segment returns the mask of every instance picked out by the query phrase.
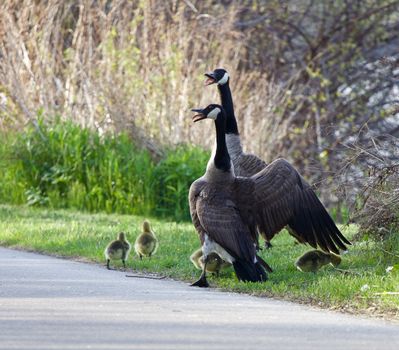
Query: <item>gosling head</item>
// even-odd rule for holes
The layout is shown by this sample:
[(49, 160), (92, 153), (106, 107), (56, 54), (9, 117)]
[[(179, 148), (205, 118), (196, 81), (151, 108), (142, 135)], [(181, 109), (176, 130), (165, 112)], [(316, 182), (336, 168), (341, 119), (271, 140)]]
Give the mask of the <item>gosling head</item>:
[(143, 232), (151, 232), (150, 228), (150, 224), (149, 221), (145, 220), (143, 223)]
[(197, 122), (201, 120), (207, 119), (207, 118), (215, 120), (217, 122), (224, 121), (225, 117), (223, 108), (219, 105), (215, 104), (211, 104), (206, 107), (207, 108), (201, 109), (192, 109), (192, 111), (196, 113), (192, 118), (193, 122)]
[(120, 232), (118, 236), (118, 238), (120, 241), (124, 241), (126, 238), (125, 233), (124, 232)]
[(226, 70), (222, 68), (217, 68), (219, 69), (215, 69), (213, 72), (205, 73), (206, 78), (205, 85), (211, 85), (213, 84), (224, 85), (229, 82), (229, 75)]

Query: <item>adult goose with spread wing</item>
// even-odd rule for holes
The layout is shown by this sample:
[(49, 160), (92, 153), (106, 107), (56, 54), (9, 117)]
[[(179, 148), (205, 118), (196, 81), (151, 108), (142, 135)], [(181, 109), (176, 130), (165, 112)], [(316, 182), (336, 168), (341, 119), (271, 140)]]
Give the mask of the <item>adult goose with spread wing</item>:
[(203, 287), (208, 286), (206, 275), (207, 256), (214, 251), (224, 260), (231, 263), (239, 280), (252, 282), (265, 281), (267, 277), (265, 270), (268, 266), (256, 253), (258, 233), (256, 227), (263, 231), (268, 241), (285, 226), (290, 225), (290, 232), (300, 243), (307, 243), (314, 247), (320, 247), (323, 251), (339, 254), (339, 249), (346, 249), (345, 244), (351, 244), (341, 233), (310, 186), (300, 175), (292, 165), (283, 159), (277, 159), (261, 171), (250, 177), (236, 177), (225, 140), (226, 115), (222, 106), (213, 104), (203, 109), (195, 109), (196, 114), (193, 118), (194, 123), (207, 118), (214, 120), (216, 131), (216, 146), (208, 163), (205, 174), (191, 185), (189, 195), (190, 212), (192, 220), (201, 240), (204, 257), (204, 266), (200, 279), (192, 285)]

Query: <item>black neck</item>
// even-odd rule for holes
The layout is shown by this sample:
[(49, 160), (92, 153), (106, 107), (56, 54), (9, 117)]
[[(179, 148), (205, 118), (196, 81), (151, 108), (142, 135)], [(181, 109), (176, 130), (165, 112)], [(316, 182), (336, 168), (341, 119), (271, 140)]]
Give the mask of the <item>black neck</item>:
[(233, 101), (230, 88), (229, 86), (229, 82), (226, 83), (222, 85), (218, 85), (218, 88), (221, 100), (222, 105), (226, 113), (226, 134), (234, 134), (238, 135), (239, 134), (236, 120), (235, 116), (234, 111)]
[(214, 158), (214, 163), (215, 167), (226, 172), (230, 170), (231, 166), (230, 157), (227, 149), (225, 137), (226, 127), (226, 118), (218, 117), (215, 121), (216, 133), (216, 150)]

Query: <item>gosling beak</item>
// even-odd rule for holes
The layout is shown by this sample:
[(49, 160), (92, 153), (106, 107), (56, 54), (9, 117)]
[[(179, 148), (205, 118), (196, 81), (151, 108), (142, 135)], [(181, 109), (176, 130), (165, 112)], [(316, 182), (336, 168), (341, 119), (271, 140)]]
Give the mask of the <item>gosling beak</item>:
[(216, 78), (215, 78), (213, 73), (206, 73), (204, 74), (207, 79), (206, 78), (204, 85), (205, 83), (205, 86), (211, 85), (217, 83), (217, 82)]
[(207, 118), (208, 117), (204, 114), (203, 109), (192, 109), (192, 112), (198, 113), (196, 114), (192, 117), (193, 122), (197, 122), (199, 121)]

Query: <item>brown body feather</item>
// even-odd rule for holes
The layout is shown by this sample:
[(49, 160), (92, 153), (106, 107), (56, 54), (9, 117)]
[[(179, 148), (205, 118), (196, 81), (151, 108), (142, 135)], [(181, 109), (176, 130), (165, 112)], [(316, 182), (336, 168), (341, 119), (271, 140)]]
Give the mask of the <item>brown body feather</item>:
[(235, 183), (235, 179), (224, 181), (216, 184), (210, 183), (203, 178), (200, 178), (193, 183), (190, 189), (190, 210), (194, 225), (200, 235), (202, 245), (205, 240), (205, 234), (209, 235), (214, 241), (220, 245), (231, 255), (236, 258), (242, 258), (248, 261), (253, 261), (256, 254), (255, 244), (256, 234), (250, 226), (246, 225), (246, 220), (241, 215), (240, 210), (235, 203), (235, 196), (233, 188)]

